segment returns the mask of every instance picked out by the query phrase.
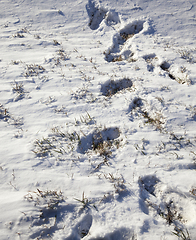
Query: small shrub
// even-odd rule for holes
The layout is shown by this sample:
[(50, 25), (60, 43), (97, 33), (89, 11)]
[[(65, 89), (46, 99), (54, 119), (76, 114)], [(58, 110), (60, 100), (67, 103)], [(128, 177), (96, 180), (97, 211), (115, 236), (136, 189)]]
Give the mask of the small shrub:
[(196, 188), (192, 188), (189, 192), (191, 192), (189, 193), (195, 196), (196, 196)]
[(42, 38), (37, 34), (36, 35), (35, 33), (34, 38), (38, 40)]
[(19, 126), (23, 125), (23, 119), (21, 118), (16, 118), (9, 113), (8, 109), (4, 108), (2, 104), (0, 104), (0, 120), (2, 119), (4, 121), (8, 123), (16, 126), (17, 127), (21, 127)]
[(53, 40), (54, 45), (57, 46), (61, 44), (56, 40)]
[(54, 109), (55, 113), (61, 113), (66, 115), (67, 117), (67, 112), (64, 106), (60, 106), (62, 107), (58, 107)]
[(25, 97), (25, 92), (24, 88), (23, 83), (18, 83), (15, 81), (13, 85), (12, 83), (12, 89), (13, 93), (16, 93), (17, 95), (15, 99), (16, 100), (14, 101), (19, 100)]
[(26, 67), (26, 71), (24, 75), (25, 77), (38, 76), (39, 74), (44, 72), (45, 71), (45, 67), (44, 69), (41, 65), (35, 64), (27, 64)]
[(57, 53), (57, 54), (59, 57), (59, 59), (64, 61), (69, 59), (70, 57), (69, 58), (68, 53), (67, 55), (63, 49), (59, 49)]
[(107, 174), (104, 174), (104, 177), (110, 181), (112, 184), (113, 182), (113, 185), (115, 189), (115, 193), (118, 193), (119, 194), (123, 192), (127, 191), (125, 184), (125, 180), (121, 174), (119, 177), (115, 177), (113, 174), (109, 173), (110, 174), (105, 175)]
[(84, 87), (79, 88), (74, 92), (71, 93), (71, 97), (76, 100), (82, 99), (87, 97), (88, 92), (89, 94), (88, 87), (86, 86), (82, 86)]
[(122, 55), (117, 56), (113, 57), (112, 62), (116, 62), (123, 61), (123, 59)]
[(17, 60), (13, 61), (13, 59), (11, 62), (13, 65), (17, 65), (21, 63), (22, 62)]
[(189, 50), (183, 49), (185, 50), (179, 50), (178, 53), (180, 54), (181, 58), (185, 59), (187, 62), (191, 63), (195, 63), (194, 57), (192, 56), (191, 52), (195, 50)]
[(15, 38), (24, 38), (24, 35), (22, 33), (18, 32), (12, 36)]
[[(40, 140), (38, 138), (34, 143), (35, 149), (33, 151), (37, 156), (38, 157), (44, 157), (49, 155), (52, 156), (53, 151), (57, 151), (56, 148), (57, 147), (53, 144), (52, 139), (48, 138), (44, 138)], [(64, 153), (63, 152), (60, 148), (59, 152), (60, 152)]]
[(145, 200), (148, 205), (149, 206), (156, 210), (157, 214), (161, 216), (162, 218), (166, 220), (166, 221), (169, 225), (174, 224), (176, 227), (176, 221), (179, 220), (181, 221), (182, 220), (182, 216), (181, 215), (176, 209), (176, 207), (173, 201), (171, 201), (168, 203), (164, 203), (164, 206), (163, 204), (161, 208), (160, 204), (159, 206), (146, 199), (147, 200)]
[(104, 156), (106, 158), (110, 156), (111, 156), (112, 153), (111, 153), (110, 149), (112, 145), (111, 142), (107, 141), (104, 141), (97, 144), (94, 144), (94, 141), (93, 144), (93, 150), (101, 156)]
[(86, 112), (86, 115), (82, 115), (80, 116), (80, 120), (75, 119), (75, 125), (86, 124), (87, 125), (91, 125), (96, 123), (96, 122), (93, 117), (92, 118), (88, 112)]
[(154, 116), (150, 116), (148, 112), (144, 110), (142, 113), (142, 116), (146, 119), (145, 122), (146, 123), (151, 124), (158, 130), (162, 130), (163, 124), (164, 124), (163, 119), (163, 117), (161, 113), (157, 112), (155, 112)]
[(8, 109), (4, 108), (2, 104), (0, 104), (0, 119), (1, 119), (7, 122), (10, 117), (10, 115)]
[(43, 191), (39, 189), (36, 190), (38, 191), (30, 192), (24, 197), (24, 198), (30, 202), (32, 202), (36, 205), (34, 206), (41, 206), (42, 209), (53, 209), (57, 208), (59, 203), (64, 202), (64, 198), (62, 192), (60, 191), (53, 190), (49, 190)]

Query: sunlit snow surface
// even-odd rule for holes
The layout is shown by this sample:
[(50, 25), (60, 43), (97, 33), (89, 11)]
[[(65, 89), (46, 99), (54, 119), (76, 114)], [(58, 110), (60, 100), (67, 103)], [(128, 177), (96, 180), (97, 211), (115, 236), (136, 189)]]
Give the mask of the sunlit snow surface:
[(0, 192), (0, 239), (5, 240), (9, 239), (122, 240), (135, 239), (139, 240), (176, 239), (184, 236), (188, 239), (195, 239), (196, 203), (196, 86), (196, 4), (194, 0), (154, 1), (138, 0), (128, 1), (120, 0), (86, 1), (82, 0), (68, 1), (5, 0), (0, 2), (0, 154), (0, 175), (1, 179)]

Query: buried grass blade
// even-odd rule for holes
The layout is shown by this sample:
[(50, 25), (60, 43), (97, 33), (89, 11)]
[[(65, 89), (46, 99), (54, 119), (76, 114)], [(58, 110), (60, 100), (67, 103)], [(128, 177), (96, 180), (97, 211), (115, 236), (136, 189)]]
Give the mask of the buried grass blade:
[(74, 198), (75, 200), (81, 203), (83, 204), (81, 205), (83, 205), (81, 210), (85, 209), (86, 207), (87, 209), (91, 208), (91, 204), (93, 208), (95, 208), (96, 211), (98, 211), (97, 207), (93, 204), (91, 203), (93, 202), (86, 197), (85, 196), (83, 191), (82, 198), (81, 200), (76, 198)]

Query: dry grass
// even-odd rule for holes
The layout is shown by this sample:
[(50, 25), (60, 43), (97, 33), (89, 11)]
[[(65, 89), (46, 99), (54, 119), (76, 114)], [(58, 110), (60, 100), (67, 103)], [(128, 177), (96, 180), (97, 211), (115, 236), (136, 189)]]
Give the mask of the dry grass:
[(40, 65), (36, 64), (27, 64), (26, 67), (26, 71), (24, 75), (26, 77), (38, 76), (39, 74), (44, 72), (45, 70), (45, 68)]

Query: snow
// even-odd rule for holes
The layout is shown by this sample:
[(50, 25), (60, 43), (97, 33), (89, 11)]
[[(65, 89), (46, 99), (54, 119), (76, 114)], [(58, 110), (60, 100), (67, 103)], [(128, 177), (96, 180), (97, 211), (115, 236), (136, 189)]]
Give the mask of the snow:
[(174, 239), (196, 239), (196, 180), (195, 176), (196, 162), (196, 106), (195, 102), (196, 80), (196, 5), (194, 0), (155, 1), (137, 0), (98, 0), (54, 1), (13, 0), (1, 1), (0, 26), (0, 88), (1, 92), (0, 105), (0, 175), (1, 179), (0, 192), (0, 239), (46, 239), (83, 240)]

